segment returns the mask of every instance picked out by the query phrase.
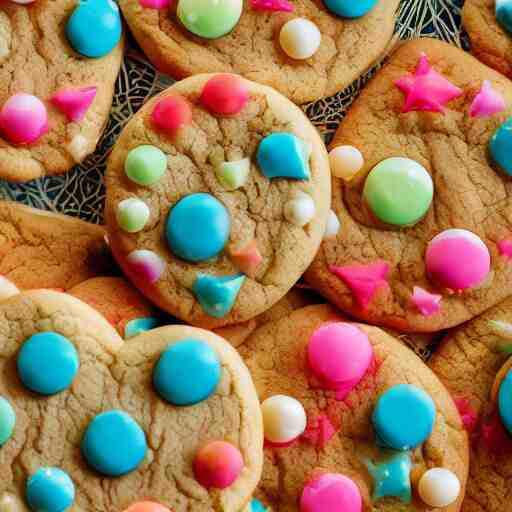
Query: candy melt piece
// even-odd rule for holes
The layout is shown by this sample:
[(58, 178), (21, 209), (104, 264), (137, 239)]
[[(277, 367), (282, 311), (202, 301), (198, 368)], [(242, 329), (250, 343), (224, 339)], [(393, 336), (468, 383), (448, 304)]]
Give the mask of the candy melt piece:
[(152, 111), (151, 116), (152, 123), (154, 127), (163, 132), (173, 135), (179, 130), (192, 123), (192, 111), (189, 102), (183, 97), (179, 95), (165, 96), (157, 102)]
[(219, 318), (225, 317), (232, 309), (242, 286), (245, 281), (246, 276), (242, 274), (238, 274), (231, 276), (212, 276), (201, 273), (198, 273), (192, 291), (205, 312), (212, 317)]
[(329, 152), (329, 158), (331, 171), (334, 176), (342, 179), (348, 182), (360, 171), (364, 164), (364, 159), (362, 153), (356, 148), (352, 146), (337, 146)]
[(287, 221), (297, 226), (302, 227), (309, 223), (314, 218), (316, 211), (314, 200), (310, 195), (303, 192), (300, 192), (296, 197), (286, 202), (284, 206), (284, 215)]
[(127, 257), (127, 261), (134, 273), (138, 275), (141, 279), (146, 281), (151, 284), (155, 283), (159, 280), (165, 269), (165, 263), (157, 254), (152, 251), (146, 250), (134, 250)]
[(193, 466), (194, 474), (197, 481), (205, 488), (211, 488), (224, 489), (228, 487), (237, 480), (244, 466), (243, 456), (238, 449), (230, 443), (221, 441), (215, 441), (209, 443), (198, 451), (194, 459)]
[(433, 294), (420, 287), (415, 286), (413, 290), (413, 294), (411, 300), (416, 307), (422, 315), (426, 316), (430, 316), (440, 311), (440, 303), (442, 296), (437, 294)]
[(492, 159), (507, 175), (512, 176), (512, 154), (510, 151), (510, 147), (512, 147), (512, 117), (504, 122), (494, 133), (491, 138), (489, 144), (489, 151)]
[(63, 512), (72, 506), (75, 498), (75, 487), (69, 475), (60, 469), (53, 467), (45, 467), (39, 469), (28, 478), (26, 486), (26, 500), (31, 510), (35, 512)]
[(14, 410), (12, 406), (8, 400), (1, 396), (0, 397), (0, 447), (6, 443), (11, 437), (14, 431), (16, 420), (16, 415)]
[(413, 75), (408, 75), (395, 81), (395, 85), (405, 94), (406, 98), (401, 111), (405, 113), (412, 111), (443, 112), (446, 104), (450, 101), (461, 96), (464, 92), (434, 70), (429, 63), (426, 54), (422, 53), (419, 62)]
[(323, 238), (325, 240), (337, 237), (341, 224), (335, 212), (331, 209), (328, 214), (326, 225)]
[(223, 162), (216, 167), (216, 175), (219, 182), (226, 190), (235, 190), (245, 185), (249, 175), (251, 162), (250, 158), (245, 158), (240, 160)]
[(501, 383), (499, 388), (498, 397), (498, 404), (499, 414), (504, 426), (511, 435), (512, 433), (512, 370), (509, 370), (505, 377)]
[(251, 0), (251, 7), (255, 10), (261, 11), (280, 12), (291, 12), (294, 10), (294, 6), (287, 0)]
[(271, 442), (280, 444), (287, 443), (299, 437), (306, 430), (307, 420), (305, 410), (301, 403), (297, 400), (291, 397), (284, 395), (275, 395), (265, 400), (261, 405), (261, 409), (263, 417), (265, 439)]
[(484, 242), (476, 235), (469, 231), (461, 229), (450, 229), (444, 231), (433, 238), (428, 245), (425, 257), (426, 270), (429, 277), (433, 282), (442, 287), (453, 290), (465, 290), (481, 284), (486, 278), (490, 271), (490, 254)]
[(504, 111), (506, 107), (505, 100), (501, 94), (493, 89), (490, 80), (484, 80), (479, 92), (475, 97), (470, 107), (470, 117), (486, 117)]
[(509, 0), (496, 0), (495, 5), (495, 10), (496, 18), (500, 25), (506, 30), (510, 33), (512, 33), (512, 2)]
[(265, 506), (258, 500), (256, 499), (252, 499), (250, 507), (250, 512), (267, 512), (267, 510)]
[(131, 150), (128, 154), (125, 163), (125, 173), (130, 180), (142, 186), (148, 186), (157, 182), (163, 175), (167, 168), (167, 157), (163, 151), (156, 147), (151, 145), (141, 145)]
[(221, 374), (221, 366), (217, 354), (206, 342), (192, 338), (179, 341), (168, 347), (161, 355), (153, 371), (153, 383), (156, 390), (163, 399), (172, 404), (182, 406), (195, 404), (205, 400), (212, 395), (220, 382)]
[(159, 9), (165, 9), (169, 7), (170, 5), (170, 0), (139, 0), (140, 5), (146, 8)]
[(301, 439), (305, 439), (315, 445), (318, 449), (323, 449), (329, 441), (333, 438), (336, 433), (336, 429), (328, 417), (321, 413), (320, 415), (312, 419), (308, 420), (307, 426), (305, 432), (302, 434)]
[(321, 42), (321, 34), (316, 24), (309, 20), (304, 18), (295, 18), (285, 23), (281, 29), (279, 36), (279, 43), (284, 52), (290, 57), (297, 60), (304, 60), (313, 56), (319, 49)]
[(410, 475), (412, 464), (410, 454), (407, 452), (403, 453), (396, 453), (377, 463), (370, 461), (365, 462), (369, 472), (373, 479), (374, 485), (372, 499), (376, 501), (382, 498), (389, 497), (394, 497), (398, 498), (404, 503), (411, 504), (412, 497)]
[(397, 450), (410, 450), (425, 442), (432, 432), (436, 416), (436, 409), (432, 398), (423, 390), (413, 385), (405, 384), (400, 384), (390, 388), (379, 397), (372, 416), (372, 420), (379, 443), (385, 447)]
[(143, 502), (138, 502), (131, 505), (131, 506), (124, 510), (124, 512), (172, 512), (170, 509), (158, 503), (154, 502), (146, 501), (141, 501)]
[(43, 135), (48, 132), (48, 117), (46, 108), (43, 102), (36, 97), (29, 94), (19, 93), (10, 97), (3, 106), (0, 112), (0, 129), (3, 135), (10, 143), (17, 144), (30, 144), (34, 143)]
[(82, 120), (90, 107), (96, 96), (97, 91), (97, 87), (82, 87), (84, 88), (70, 89), (65, 89), (58, 92), (51, 98), (51, 103), (64, 114), (70, 122), (78, 122)]
[(460, 495), (461, 485), (457, 476), (450, 470), (443, 468), (432, 468), (425, 472), (421, 478), (418, 485), (418, 492), (422, 500), (428, 505), (432, 507), (439, 508), (446, 507), (455, 502)]
[(200, 98), (200, 102), (212, 113), (223, 115), (236, 115), (244, 108), (249, 99), (249, 90), (247, 85), (241, 77), (229, 74), (217, 74), (208, 80), (203, 89)]
[(136, 469), (142, 463), (147, 451), (147, 444), (144, 432), (135, 420), (128, 413), (118, 410), (111, 410), (95, 416), (88, 426), (81, 443), (81, 450), (85, 459), (90, 466), (103, 475), (115, 477), (126, 474)]
[(328, 10), (339, 16), (349, 18), (359, 18), (369, 13), (377, 4), (377, 0), (359, 0), (355, 2), (351, 0), (323, 0)]
[(155, 318), (151, 317), (147, 317), (143, 318), (136, 318), (131, 320), (127, 322), (124, 328), (124, 339), (126, 340), (157, 327), (159, 325), (159, 321)]
[(263, 260), (263, 258), (258, 248), (257, 241), (254, 239), (238, 249), (230, 249), (230, 255), (231, 259), (240, 270), (245, 274), (251, 277), (256, 273)]
[(497, 247), (500, 254), (501, 255), (506, 257), (507, 258), (512, 258), (512, 239), (504, 239), (497, 242)]
[(7, 299), (20, 293), (18, 288), (10, 281), (4, 277), (0, 275), (0, 302)]
[(117, 222), (120, 228), (129, 233), (135, 233), (140, 231), (144, 228), (148, 221), (150, 216), (150, 211), (148, 206), (141, 200), (137, 198), (128, 198), (119, 203), (116, 210), (116, 216)]

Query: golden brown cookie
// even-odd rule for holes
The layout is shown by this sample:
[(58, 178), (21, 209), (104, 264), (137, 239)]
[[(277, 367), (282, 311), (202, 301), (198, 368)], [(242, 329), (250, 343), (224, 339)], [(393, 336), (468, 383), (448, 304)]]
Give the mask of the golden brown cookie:
[(305, 277), (310, 284), (341, 309), (368, 322), (387, 326), (403, 332), (432, 332), (462, 323), (502, 300), (512, 292), (512, 266), (510, 262), (510, 179), (491, 158), (489, 147), (497, 132), (512, 111), (512, 83), (461, 50), (440, 41), (423, 39), (404, 44), (362, 92), (341, 124), (332, 145), (331, 161), (333, 173), (333, 208), (342, 223), (338, 235), (325, 241)]
[(0, 394), (2, 398), (0, 412), (3, 420), (0, 474), (0, 504), (20, 504), (19, 510), (26, 510), (24, 503), (34, 510), (65, 510), (109, 512), (125, 510), (135, 503), (150, 499), (175, 512), (196, 511), (238, 512), (247, 504), (260, 476), (262, 460), (262, 429), (260, 408), (249, 372), (234, 349), (221, 338), (209, 332), (185, 326), (168, 326), (153, 330), (124, 342), (104, 318), (82, 302), (66, 294), (46, 291), (24, 292), (0, 304)]

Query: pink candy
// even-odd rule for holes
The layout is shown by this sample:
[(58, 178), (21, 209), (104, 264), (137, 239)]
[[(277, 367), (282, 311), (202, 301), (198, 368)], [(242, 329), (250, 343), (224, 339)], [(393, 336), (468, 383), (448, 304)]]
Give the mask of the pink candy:
[(0, 129), (4, 137), (10, 142), (14, 144), (30, 144), (35, 142), (48, 131), (48, 117), (46, 108), (43, 102), (33, 95), (21, 93), (13, 95), (9, 98), (0, 111)]
[(500, 254), (500, 255), (504, 256), (508, 258), (512, 258), (512, 239), (503, 239), (497, 243), (497, 247)]
[(300, 512), (361, 512), (362, 508), (362, 498), (358, 486), (349, 478), (341, 474), (325, 473), (324, 474), (307, 483), (303, 490), (300, 502)]
[(140, 5), (146, 8), (159, 9), (164, 9), (168, 8), (170, 4), (170, 0), (139, 0)]
[(305, 439), (320, 449), (323, 449), (329, 441), (333, 438), (336, 433), (336, 429), (328, 417), (323, 414), (321, 414), (308, 422), (305, 432), (302, 434), (301, 439)]
[(200, 99), (201, 103), (212, 113), (223, 115), (234, 115), (239, 113), (244, 107), (249, 99), (249, 91), (245, 82), (239, 77), (229, 74), (218, 74), (208, 80), (203, 89)]
[(153, 110), (151, 116), (152, 122), (155, 127), (161, 131), (166, 132), (172, 135), (183, 127), (191, 124), (192, 120), (192, 111), (190, 105), (186, 99), (178, 95), (164, 97), (158, 101)]
[(78, 122), (82, 120), (95, 98), (97, 91), (97, 87), (83, 87), (85, 88), (69, 89), (65, 89), (58, 92), (51, 98), (52, 104), (64, 114), (70, 122)]
[(256, 272), (263, 260), (263, 258), (257, 246), (257, 241), (254, 239), (238, 250), (231, 250), (230, 255), (232, 260), (243, 273), (249, 276), (253, 276)]
[(151, 284), (152, 284), (158, 281), (165, 269), (165, 264), (157, 254), (148, 250), (135, 250), (128, 255), (127, 260), (133, 272), (137, 274), (137, 276)]
[(502, 95), (493, 89), (489, 80), (484, 80), (480, 90), (472, 102), (470, 109), (470, 117), (486, 117), (503, 111), (506, 107), (505, 101)]
[(413, 294), (411, 300), (423, 316), (430, 316), (436, 313), (440, 310), (440, 303), (442, 296), (437, 294), (433, 294), (427, 291), (420, 287), (415, 286), (413, 290)]
[(215, 441), (210, 443), (197, 452), (194, 460), (193, 467), (196, 480), (205, 488), (211, 488), (224, 489), (230, 486), (239, 476), (243, 468), (244, 464), (242, 456), (239, 450), (230, 443), (221, 441)]
[(255, 10), (263, 11), (280, 12), (293, 12), (294, 6), (287, 0), (251, 0), (251, 7)]

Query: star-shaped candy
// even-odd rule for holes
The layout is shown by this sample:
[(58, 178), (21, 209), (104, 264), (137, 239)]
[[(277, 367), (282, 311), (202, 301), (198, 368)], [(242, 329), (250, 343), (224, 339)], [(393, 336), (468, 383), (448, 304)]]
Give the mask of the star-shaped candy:
[(444, 112), (444, 106), (450, 101), (462, 95), (463, 91), (434, 70), (429, 63), (426, 54), (422, 53), (418, 64), (413, 75), (410, 74), (395, 81), (395, 85), (406, 95), (405, 101), (402, 107), (402, 112), (406, 113), (411, 111)]

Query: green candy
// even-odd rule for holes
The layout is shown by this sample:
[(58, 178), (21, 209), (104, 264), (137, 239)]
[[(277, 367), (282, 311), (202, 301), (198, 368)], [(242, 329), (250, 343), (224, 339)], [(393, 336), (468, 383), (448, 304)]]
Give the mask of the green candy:
[(0, 446), (6, 443), (9, 438), (11, 437), (14, 430), (16, 419), (15, 412), (10, 403), (4, 398), (0, 396)]
[(367, 176), (363, 193), (364, 199), (376, 217), (385, 223), (398, 226), (410, 226), (419, 221), (427, 213), (433, 198), (433, 182), (428, 172), (414, 160), (396, 157), (384, 160), (374, 167)]
[(135, 198), (129, 198), (120, 202), (117, 207), (116, 216), (118, 224), (123, 230), (129, 233), (135, 233), (140, 231), (144, 228), (148, 221), (150, 216), (150, 212), (149, 208), (142, 200)]
[(167, 167), (167, 157), (159, 148), (149, 145), (141, 145), (129, 152), (125, 162), (125, 172), (129, 179), (140, 185), (147, 186), (156, 183), (162, 176), (165, 172)]
[(237, 24), (242, 14), (243, 0), (179, 0), (177, 8), (177, 15), (182, 24), (192, 33), (201, 37), (211, 39), (219, 38), (229, 33)]

